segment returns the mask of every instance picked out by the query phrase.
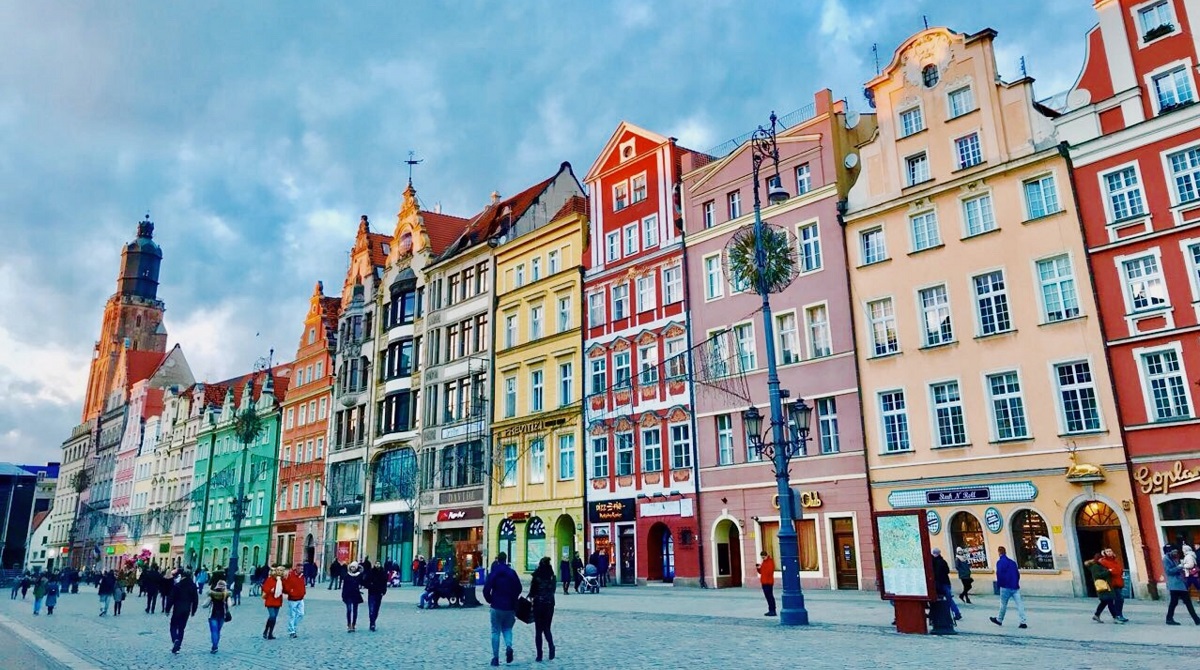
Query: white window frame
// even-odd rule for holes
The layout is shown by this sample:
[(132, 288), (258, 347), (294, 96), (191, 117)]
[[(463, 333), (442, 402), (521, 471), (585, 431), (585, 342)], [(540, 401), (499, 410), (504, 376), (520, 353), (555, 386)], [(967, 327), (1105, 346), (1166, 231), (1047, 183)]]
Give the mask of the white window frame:
[[(918, 311), (918, 320), (920, 324), (922, 347), (927, 348), (941, 346), (955, 342), (955, 337), (949, 289), (946, 283), (941, 283), (917, 288), (915, 301)], [(938, 319), (937, 337), (936, 341), (930, 338), (930, 331), (928, 318), (931, 313), (935, 313), (949, 321), (949, 334), (944, 338), (941, 333), (942, 318)], [(925, 302), (925, 292), (935, 292), (941, 288), (941, 294), (944, 299), (944, 303), (928, 306)]]
[(545, 329), (544, 306), (539, 304), (531, 307), (529, 312), (530, 318), (530, 327), (529, 340), (531, 341), (539, 339), (545, 335)]
[[(995, 442), (1004, 442), (1028, 440), (1033, 439), (1031, 426), (1029, 406), (1025, 401), (1024, 395), (1027, 388), (1022, 377), (1020, 370), (1016, 368), (998, 370), (984, 372), (982, 376), (986, 404), (989, 417), (991, 438)], [(996, 376), (1012, 374), (1016, 376), (1018, 389), (1015, 395), (1007, 393), (999, 398), (1008, 401), (1014, 397), (1019, 401), (1023, 419), (1024, 434), (1019, 435), (1015, 434), (1009, 437), (1001, 437), (996, 409), (997, 396), (992, 394), (991, 378)]]
[(571, 296), (558, 297), (557, 303), (558, 309), (558, 332), (564, 332), (570, 329), (573, 302)]
[(1164, 177), (1169, 185), (1172, 206), (1177, 207), (1184, 205), (1194, 206), (1200, 203), (1200, 166), (1192, 168), (1184, 173), (1188, 175), (1192, 184), (1195, 197), (1186, 201), (1182, 199), (1176, 174), (1173, 170), (1171, 156), (1182, 154), (1186, 155), (1193, 151), (1200, 157), (1200, 143), (1194, 142), (1165, 150), (1161, 154)]
[[(668, 423), (667, 429), (670, 452), (670, 464), (672, 469), (680, 470), (692, 467), (692, 450), (693, 440), (691, 432), (691, 423), (685, 422)], [(687, 439), (676, 439), (685, 437)]]
[(1189, 284), (1193, 303), (1200, 303), (1200, 262), (1192, 252), (1190, 248), (1194, 246), (1200, 249), (1200, 238), (1189, 238), (1178, 241), (1188, 272)]
[[(630, 178), (629, 204), (635, 204), (644, 201), (648, 196), (648, 189), (647, 172), (641, 173)], [(638, 189), (637, 187), (639, 179), (641, 180), (641, 188), (642, 192), (641, 197), (638, 197)]]
[[(1138, 160), (1115, 166), (1097, 174), (1099, 189), (1103, 202), (1109, 226), (1118, 223), (1123, 225), (1149, 215), (1144, 187), (1145, 182), (1140, 171), (1140, 166)], [(1142, 210), (1141, 214), (1131, 215), (1122, 219), (1117, 218), (1113, 207), (1111, 195), (1107, 186), (1106, 176), (1129, 169), (1133, 169), (1137, 184), (1137, 188)]]
[[(717, 464), (722, 466), (735, 464), (735, 444), (732, 414), (716, 414), (713, 419), (717, 446)], [(722, 426), (723, 421), (728, 425)]]
[[(910, 238), (910, 251), (914, 253), (942, 246), (940, 227), (936, 210), (931, 209), (908, 215)], [(922, 231), (926, 236), (925, 243), (921, 244), (918, 234), (918, 221), (923, 226)], [(927, 225), (932, 220), (932, 229)]]
[[(977, 109), (977, 105), (974, 96), (973, 86), (969, 83), (953, 89), (947, 92), (946, 96), (947, 110), (947, 119), (954, 119), (965, 115)], [(961, 110), (955, 111), (955, 95), (964, 92), (965, 90), (968, 103), (967, 107)]]
[(621, 231), (612, 231), (605, 234), (606, 262), (614, 262), (621, 258)]
[[(628, 318), (633, 314), (630, 310), (629, 298), (629, 286), (627, 282), (616, 284), (611, 287), (612, 315), (614, 321)], [(620, 309), (623, 304), (624, 308)]]
[(626, 257), (636, 254), (640, 251), (640, 227), (639, 223), (635, 223), (627, 225), (623, 229), (623, 254)]
[[(641, 469), (642, 473), (653, 472), (661, 472), (663, 468), (663, 443), (661, 427), (658, 425), (648, 428), (644, 428), (639, 431), (641, 445)], [(652, 462), (652, 456), (656, 459)]]
[[(803, 305), (804, 317), (805, 341), (810, 358), (823, 358), (833, 354), (833, 344), (830, 309), (828, 301), (822, 301)], [(823, 329), (824, 339), (828, 350), (823, 352), (817, 341), (818, 328)], [(813, 320), (813, 311), (819, 308), (823, 310), (826, 320), (822, 323)]]
[(705, 298), (706, 302), (719, 299), (724, 296), (725, 281), (721, 252), (706, 255), (702, 259), (702, 267), (704, 275)]
[[(1096, 367), (1090, 357), (1087, 358), (1077, 358), (1050, 362), (1050, 369), (1051, 381), (1054, 389), (1059, 427), (1059, 434), (1064, 435), (1088, 434), (1106, 431), (1103, 413), (1104, 408), (1097, 379)], [(1070, 430), (1066, 413), (1066, 404), (1063, 393), (1067, 391), (1081, 392), (1090, 388), (1094, 400), (1097, 423), (1097, 427), (1091, 428), (1085, 427), (1079, 430)], [(1087, 365), (1089, 374), (1091, 378), (1090, 382), (1084, 383), (1077, 382), (1067, 387), (1062, 386), (1058, 368), (1066, 366), (1076, 366), (1081, 364)]]
[[(858, 242), (860, 261), (860, 265), (864, 266), (885, 261), (889, 258), (887, 251), (886, 235), (882, 226), (875, 226), (858, 232)], [(870, 259), (867, 254), (868, 250), (867, 238), (878, 232), (880, 242), (879, 249), (881, 254), (878, 258)]]
[(594, 291), (588, 294), (588, 323), (589, 327), (599, 327), (606, 323), (606, 315), (605, 292), (601, 291)]
[[(1189, 88), (1190, 98), (1186, 102), (1196, 103), (1197, 99), (1196, 81), (1191, 58), (1184, 58), (1167, 63), (1145, 74), (1144, 80), (1154, 115), (1156, 116), (1162, 112), (1160, 98), (1157, 85), (1157, 80), (1176, 71), (1182, 71), (1185, 78), (1185, 82)], [(1181, 104), (1178, 100), (1178, 90), (1172, 79), (1172, 83), (1177, 100), (1177, 104)]]
[(558, 460), (558, 481), (563, 481), (574, 480), (576, 476), (575, 463), (575, 434), (571, 433), (561, 434), (557, 436)]
[(550, 250), (547, 255), (548, 261), (548, 274), (551, 275), (555, 274), (561, 270), (560, 256), (560, 250)]
[(679, 264), (662, 267), (662, 281), (664, 296), (663, 302), (668, 305), (683, 301), (682, 264)]
[(654, 310), (657, 306), (657, 291), (654, 273), (636, 277), (637, 307), (638, 313)]
[(715, 218), (715, 200), (709, 200), (701, 204), (701, 210), (702, 224), (704, 229), (710, 228), (716, 225)]
[(657, 385), (659, 378), (658, 344), (655, 342), (648, 345), (639, 345), (637, 349), (638, 353), (638, 365), (639, 371), (638, 380), (639, 386), (646, 386)]
[[(979, 271), (969, 277), (974, 311), (976, 336), (981, 337), (996, 335), (1014, 331), (1016, 329), (1013, 312), (1010, 289), (1010, 281), (1004, 268), (992, 268)], [(993, 309), (1000, 295), (1004, 298), (1007, 327), (1001, 329), (998, 317), (996, 319), (996, 329), (991, 332), (985, 332), (981, 304), (981, 296), (976, 280), (981, 277), (999, 272), (1003, 285), (1003, 289), (988, 291), (987, 296), (992, 303)]]
[[(1052, 172), (1048, 172), (1023, 179), (1021, 183), (1021, 194), (1025, 208), (1026, 220), (1033, 220), (1043, 218), (1063, 211), (1063, 206), (1058, 195), (1056, 174)], [(1034, 214), (1028, 195), (1027, 186), (1034, 183), (1043, 184), (1048, 178), (1054, 198), (1055, 209), (1051, 210), (1047, 207), (1044, 185), (1040, 187), (1043, 203), (1046, 210), (1040, 214)], [(1100, 186), (1102, 193), (1105, 189), (1102, 180)]]
[[(1168, 423), (1185, 420), (1196, 417), (1195, 407), (1193, 402), (1186, 365), (1182, 349), (1182, 343), (1176, 340), (1161, 346), (1138, 348), (1133, 349), (1131, 353), (1137, 365), (1146, 413), (1146, 423), (1150, 424), (1161, 423)], [(1179, 374), (1183, 380), (1182, 385), (1188, 412), (1187, 416), (1162, 419), (1157, 418), (1149, 376), (1145, 363), (1145, 356), (1160, 354), (1168, 351), (1174, 353), (1179, 365)]]
[[(963, 386), (960, 379), (955, 378), (948, 378), (928, 382), (927, 391), (930, 414), (930, 426), (934, 444), (934, 448), (948, 448), (970, 446), (969, 432), (967, 424), (965, 403), (963, 397)], [(962, 425), (963, 435), (962, 441), (947, 443), (943, 442), (940, 420), (938, 414), (938, 409), (946, 409), (952, 411), (957, 408)], [(935, 387), (942, 386), (954, 383), (957, 390), (957, 400), (949, 400), (945, 402), (938, 403)]]
[[(998, 229), (991, 191), (980, 193), (973, 193), (960, 199), (960, 209), (962, 220), (962, 231), (964, 239), (992, 232)], [(968, 207), (972, 203), (979, 203), (979, 220), (985, 226), (977, 231), (972, 231), (971, 222)]]
[(757, 369), (757, 347), (755, 337), (755, 327), (751, 320), (733, 324), (730, 328), (731, 339), (739, 370), (743, 372), (750, 372)]
[[(1074, 319), (1084, 315), (1078, 287), (1078, 281), (1074, 272), (1073, 256), (1069, 252), (1033, 259), (1033, 273), (1038, 295), (1042, 324), (1057, 323)], [(1046, 300), (1046, 289), (1051, 285), (1055, 286), (1061, 300), (1065, 295), (1061, 285), (1070, 280), (1075, 306), (1076, 314), (1069, 314), (1065, 300), (1062, 301), (1061, 310), (1064, 315), (1060, 318), (1052, 318), (1049, 311), (1049, 307)], [(1055, 263), (1062, 258), (1066, 260), (1069, 276), (1055, 276), (1049, 280), (1042, 278), (1041, 267), (1042, 263)]]
[[(819, 453), (823, 455), (840, 453), (840, 427), (837, 408), (836, 396), (813, 398), (813, 416), (815, 420), (815, 438)], [(832, 412), (823, 412), (824, 408), (832, 407)]]
[[(799, 274), (808, 274), (818, 272), (823, 269), (823, 261), (820, 234), (819, 219), (814, 219), (797, 224), (796, 229), (796, 238), (798, 250)], [(810, 259), (816, 260), (811, 268), (807, 266)], [(804, 236), (809, 233), (813, 234), (809, 239)]]
[(530, 412), (540, 412), (545, 410), (545, 374), (543, 369), (539, 368), (530, 371)]
[(812, 177), (810, 164), (807, 162), (797, 165), (794, 172), (797, 191), (796, 195), (802, 195), (812, 190)]
[(591, 477), (594, 479), (607, 479), (610, 475), (609, 439), (607, 435), (589, 437), (588, 444), (591, 466)]
[[(923, 150), (903, 157), (902, 162), (903, 172), (905, 179), (905, 188), (928, 182), (932, 179), (932, 176), (929, 157), (927, 151)], [(923, 159), (924, 163), (924, 178), (920, 179), (916, 179), (911, 169), (912, 163), (910, 162), (919, 158)]]
[(613, 205), (613, 211), (620, 211), (629, 206), (629, 190), (627, 181), (623, 180), (612, 185)]
[[(898, 113), (898, 117), (897, 126), (900, 131), (899, 136), (901, 139), (909, 137), (918, 133), (926, 129), (925, 116), (921, 105), (917, 104), (901, 109)], [(906, 122), (906, 117), (915, 112), (917, 122), (914, 128), (908, 129)]]
[[(1126, 315), (1142, 315), (1172, 309), (1172, 303), (1162, 261), (1162, 249), (1159, 245), (1149, 248), (1142, 252), (1114, 257), (1113, 259), (1121, 286), (1122, 293), (1125, 303)], [(1153, 257), (1155, 261), (1159, 283), (1165, 295), (1166, 301), (1161, 305), (1135, 309), (1134, 304), (1134, 297), (1131, 291), (1126, 272), (1125, 263), (1140, 260), (1147, 257)]]
[[(979, 130), (973, 130), (973, 131), (954, 137), (951, 141), (956, 170), (964, 170), (981, 165), (987, 161), (982, 146), (982, 139)], [(975, 138), (975, 144), (978, 151), (978, 161), (971, 163), (965, 163), (960, 143), (968, 140), (973, 137)]]
[[(875, 401), (880, 420), (878, 424), (881, 454), (905, 453), (913, 451), (912, 438), (912, 427), (908, 417), (908, 397), (905, 389), (901, 387), (881, 390), (877, 391)], [(908, 444), (895, 449), (889, 449), (888, 432), (887, 424), (889, 416), (896, 416), (903, 420), (904, 440)], [(904, 406), (899, 410), (884, 410), (884, 395), (900, 394), (900, 398)]]
[[(787, 365), (800, 362), (803, 358), (800, 348), (799, 319), (795, 309), (775, 313), (776, 351), (777, 365)], [(784, 321), (791, 318), (792, 327), (789, 334), (789, 330), (785, 328)]]
[[(870, 343), (870, 348), (868, 358), (884, 357), (900, 353), (900, 348), (895, 309), (895, 299), (891, 296), (882, 296), (865, 302), (865, 306)], [(886, 341), (881, 344), (877, 339), (880, 334), (877, 330), (877, 326), (882, 327), (884, 336), (886, 337), (889, 322), (894, 342)], [(877, 304), (884, 305), (890, 310), (890, 315), (884, 314), (877, 318), (874, 313), (873, 306)]]
[(574, 397), (573, 360), (559, 363), (559, 398), (558, 407), (564, 407), (574, 402)]
[[(1180, 25), (1174, 9), (1174, 4), (1172, 0), (1151, 0), (1131, 7), (1130, 11), (1137, 34), (1137, 41), (1139, 49), (1171, 36), (1179, 34), (1180, 30)], [(1163, 35), (1150, 40), (1145, 40), (1144, 36), (1149, 31), (1144, 28), (1142, 20), (1142, 11), (1161, 4), (1165, 5), (1170, 19), (1169, 23), (1173, 26), (1173, 30)]]
[(742, 216), (742, 212), (740, 194), (740, 189), (726, 193), (726, 196), (728, 220), (734, 220)]
[(642, 219), (641, 223), (642, 227), (642, 249), (645, 250), (659, 246), (659, 231), (658, 218), (657, 214), (652, 214)]

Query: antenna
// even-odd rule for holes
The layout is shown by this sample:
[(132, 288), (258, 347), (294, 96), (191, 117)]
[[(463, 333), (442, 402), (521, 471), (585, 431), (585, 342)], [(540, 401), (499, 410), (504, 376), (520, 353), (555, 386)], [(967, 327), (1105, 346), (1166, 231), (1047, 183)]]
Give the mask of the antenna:
[(408, 166), (408, 183), (410, 187), (412, 184), (413, 166), (423, 163), (423, 159), (415, 159), (415, 152), (411, 150), (408, 153), (408, 158), (405, 162)]
[(1027, 73), (1025, 57), (1021, 55), (1019, 62), (1019, 66), (1021, 74), (1023, 78), (1028, 76)]
[(880, 69), (878, 47), (877, 43), (873, 43), (871, 48), (875, 64), (876, 74), (879, 75), (881, 71)]
[(924, 25), (924, 29), (928, 31), (929, 27), (928, 20), (926, 15), (922, 15), (922, 17)]

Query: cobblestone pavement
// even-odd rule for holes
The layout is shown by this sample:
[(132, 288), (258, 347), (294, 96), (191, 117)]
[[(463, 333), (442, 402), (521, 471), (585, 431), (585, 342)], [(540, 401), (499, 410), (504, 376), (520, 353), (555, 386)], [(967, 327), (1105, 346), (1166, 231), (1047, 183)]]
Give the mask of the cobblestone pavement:
[[(887, 628), (888, 605), (869, 595), (816, 593), (807, 595), (815, 625), (802, 629), (782, 629), (775, 620), (762, 617), (761, 604), (753, 593), (644, 588), (627, 590), (609, 589), (600, 595), (560, 597), (554, 626), (559, 656), (553, 663), (534, 664), (532, 627), (517, 623), (514, 667), (614, 668), (770, 668), (801, 664), (807, 668), (882, 668), (979, 666), (989, 668), (1069, 667), (1074, 668), (1171, 667), (1195, 653), (1200, 630), (1191, 626), (1163, 627), (1161, 603), (1134, 604), (1128, 612), (1135, 623), (1122, 627), (1092, 623), (1087, 600), (1029, 599), (1031, 629), (1018, 632), (1015, 619), (999, 630), (986, 620), (994, 611), (994, 598), (979, 598), (956, 637), (902, 636)], [(377, 632), (369, 632), (363, 605), (357, 633), (346, 633), (343, 608), (333, 592), (311, 590), (299, 638), (261, 639), (265, 611), (257, 599), (245, 598), (225, 629), (217, 659), (220, 667), (309, 669), (432, 668), (486, 667), (490, 659), (486, 608), (416, 610), (416, 588), (388, 591)], [(85, 588), (79, 594), (61, 596), (55, 616), (31, 616), (31, 603), (0, 598), (0, 624), (70, 668), (213, 669), (204, 609), (190, 622), (181, 655), (172, 657), (166, 616), (144, 614), (140, 600), (130, 599), (121, 617), (99, 617), (95, 589)], [(285, 631), (284, 608), (277, 631)], [(14, 640), (5, 630), (0, 639)]]

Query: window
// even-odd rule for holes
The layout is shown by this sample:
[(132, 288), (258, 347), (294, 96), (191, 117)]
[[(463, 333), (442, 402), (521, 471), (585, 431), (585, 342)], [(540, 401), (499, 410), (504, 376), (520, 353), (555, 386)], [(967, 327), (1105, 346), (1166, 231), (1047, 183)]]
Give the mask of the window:
[(924, 328), (924, 346), (929, 347), (948, 343), (954, 340), (947, 289), (944, 285), (919, 290), (919, 294)]
[(607, 368), (606, 361), (603, 357), (591, 359), (590, 394), (595, 395), (605, 394), (607, 388)]
[[(820, 570), (819, 554), (817, 542), (817, 531), (816, 520), (809, 518), (795, 520), (794, 526), (799, 548), (800, 571), (805, 572), (816, 572)], [(763, 521), (758, 523), (763, 550), (776, 557), (780, 557), (778, 535), (780, 525), (778, 521)], [(847, 518), (846, 522), (851, 523)]]
[(588, 295), (588, 317), (589, 327), (597, 327), (603, 325), (605, 320), (605, 313), (604, 294), (600, 292), (595, 292)]
[(647, 196), (647, 179), (645, 174), (636, 176), (632, 178), (632, 191), (631, 204), (643, 201)]
[(575, 435), (571, 434), (567, 434), (558, 436), (558, 452), (559, 480), (571, 480), (575, 479), (576, 464), (575, 463)]
[(940, 74), (935, 64), (927, 64), (922, 70), (922, 81), (924, 86), (928, 88), (934, 87), (940, 79)]
[(617, 230), (609, 233), (605, 236), (606, 244), (606, 261), (612, 262), (620, 259), (620, 234)]
[(679, 337), (669, 338), (664, 341), (666, 360), (666, 373), (669, 379), (682, 379), (686, 377), (688, 360), (686, 350), (686, 338), (681, 336)]
[(937, 430), (937, 447), (961, 446), (967, 444), (963, 405), (958, 382), (953, 381), (931, 384), (930, 390)]
[(652, 273), (641, 277), (638, 277), (636, 281), (637, 293), (637, 302), (638, 312), (643, 312), (653, 310), (656, 305), (655, 277)]
[(832, 351), (831, 333), (827, 306), (823, 304), (809, 307), (805, 309), (809, 339), (810, 353), (813, 358), (817, 358), (831, 355)]
[(734, 461), (734, 443), (732, 421), (731, 415), (727, 414), (721, 414), (714, 417), (717, 437), (718, 455), (718, 465), (731, 465)]
[(1154, 254), (1147, 255), (1122, 261), (1122, 274), (1125, 281), (1126, 299), (1131, 312), (1156, 309), (1168, 304), (1167, 293), (1158, 259)]
[(1112, 221), (1119, 221), (1145, 214), (1143, 198), (1136, 170), (1132, 165), (1103, 175), (1103, 179), (1106, 191)]
[(906, 137), (914, 134), (924, 129), (924, 125), (922, 111), (919, 106), (900, 112), (901, 130), (901, 137)]
[(671, 449), (671, 465), (673, 469), (681, 469), (690, 468), (692, 463), (691, 447), (690, 424), (686, 423), (676, 423), (669, 426)]
[(784, 365), (799, 362), (801, 358), (798, 339), (798, 329), (796, 315), (793, 311), (775, 315), (778, 341), (777, 364)]
[(531, 411), (535, 412), (542, 411), (544, 407), (544, 372), (541, 370), (534, 370), (530, 372), (531, 394)]
[(973, 277), (979, 324), (979, 334), (988, 335), (1009, 331), (1012, 327), (1007, 297), (1007, 292), (1003, 272), (998, 270)]
[(899, 390), (879, 393), (879, 398), (881, 413), (884, 449), (886, 453), (907, 451), (911, 449), (910, 445), (904, 391)]
[(815, 407), (817, 419), (817, 431), (821, 454), (830, 454), (839, 452), (840, 448), (837, 409), (835, 398), (818, 398), (815, 402)]
[(608, 440), (606, 436), (591, 437), (591, 447), (593, 463), (593, 470), (592, 474), (593, 478), (607, 478), (609, 475), (609, 463)]
[(1070, 260), (1066, 254), (1052, 258), (1038, 261), (1037, 266), (1038, 275), (1043, 300), (1044, 318), (1046, 322), (1060, 321), (1078, 316), (1080, 311)]
[(501, 487), (512, 487), (516, 485), (517, 451), (517, 445), (513, 443), (503, 445), (503, 464), (504, 470), (502, 474), (501, 483)]
[(625, 208), (628, 203), (628, 185), (624, 182), (614, 185), (613, 190), (614, 211), (619, 211)]
[(515, 267), (515, 287), (518, 288), (522, 287), (525, 283), (525, 267), (523, 263), (519, 264)]
[(935, 212), (931, 211), (910, 217), (910, 224), (912, 239), (912, 248), (914, 252), (938, 246), (941, 244), (940, 235)]
[(505, 344), (506, 348), (510, 348), (516, 345), (518, 328), (517, 323), (517, 314), (510, 314), (505, 316)]
[(995, 435), (998, 440), (1022, 439), (1029, 437), (1018, 374), (1013, 371), (986, 376), (993, 417)]
[(703, 262), (705, 275), (705, 295), (706, 299), (713, 299), (722, 297), (724, 290), (724, 281), (720, 255), (712, 255), (704, 258)]
[(863, 265), (884, 261), (887, 257), (886, 252), (884, 233), (882, 228), (874, 228), (860, 232), (860, 253)]
[(540, 339), (543, 335), (544, 311), (544, 307), (540, 305), (530, 308), (530, 340)]
[(677, 265), (663, 269), (663, 281), (664, 304), (673, 304), (679, 302), (683, 299), (682, 276), (682, 270), (680, 265)]
[(734, 268), (730, 268), (730, 283), (731, 293), (735, 294), (739, 293), (743, 293), (751, 289), (749, 277), (743, 277), (740, 273), (736, 272)]
[(639, 384), (646, 386), (656, 384), (658, 380), (658, 356), (656, 343), (639, 347), (638, 352), (640, 371), (639, 380)]
[(617, 450), (617, 470), (616, 474), (619, 476), (627, 476), (633, 474), (634, 454), (634, 442), (632, 433), (627, 432), (615, 434)]
[(641, 432), (643, 460), (642, 458), (642, 472), (657, 472), (662, 470), (662, 458), (661, 431), (657, 426), (652, 429), (644, 430)]
[(727, 194), (728, 217), (729, 221), (735, 219), (741, 216), (740, 195), (740, 191), (735, 191)]
[(1176, 202), (1181, 204), (1193, 201), (1200, 198), (1200, 148), (1194, 147), (1189, 149), (1168, 155), (1168, 159), (1175, 187)]
[(1039, 178), (1027, 181), (1023, 183), (1027, 212), (1027, 218), (1031, 220), (1050, 215), (1060, 211), (1053, 175), (1046, 175)]
[(541, 257), (536, 257), (531, 260), (531, 281), (537, 282), (541, 277)]
[[(1138, 10), (1138, 19), (1144, 41), (1149, 41), (1161, 35), (1151, 35), (1152, 31), (1167, 34), (1173, 31), (1173, 19), (1169, 0), (1162, 0)], [(1165, 27), (1165, 31), (1157, 30)]]
[(1088, 361), (1056, 365), (1055, 369), (1065, 428), (1067, 433), (1097, 431), (1101, 429), (1095, 385)]
[(1152, 80), (1160, 113), (1164, 112), (1194, 101), (1194, 97), (1189, 76), (1184, 66), (1180, 66), (1164, 73), (1154, 76)]
[(509, 376), (505, 378), (505, 417), (510, 418), (516, 416), (517, 392), (517, 381), (515, 376)]
[(922, 152), (905, 159), (906, 173), (909, 187), (910, 186), (930, 180), (930, 172), (928, 160), (926, 153)]
[(639, 249), (639, 228), (637, 224), (632, 224), (624, 228), (624, 253), (626, 257), (637, 253)]
[(974, 104), (971, 87), (967, 86), (951, 91), (948, 95), (950, 114), (950, 118), (954, 118), (974, 110)]
[(962, 202), (964, 219), (966, 223), (966, 234), (970, 236), (988, 232), (996, 229), (991, 197), (989, 194), (965, 200)]
[(756, 369), (756, 349), (754, 339), (753, 327), (750, 323), (734, 325), (732, 330), (736, 344), (739, 364), (739, 369), (744, 372)]
[(631, 355), (629, 351), (615, 352), (613, 356), (614, 380), (614, 386), (629, 388), (631, 375)]
[(644, 250), (653, 248), (658, 246), (659, 240), (659, 230), (657, 216), (653, 215), (642, 220), (642, 247)]
[(799, 245), (801, 272), (811, 272), (820, 269), (822, 265), (821, 250), (818, 223), (799, 226), (797, 233)]
[(1150, 400), (1153, 405), (1150, 409), (1151, 418), (1156, 421), (1164, 421), (1192, 417), (1186, 390), (1186, 381), (1181, 368), (1177, 351), (1170, 349), (1141, 354), (1142, 370)]
[(1036, 512), (1026, 509), (1017, 511), (1013, 516), (1011, 524), (1015, 554), (1015, 559), (1021, 569), (1030, 570), (1053, 570), (1055, 566), (1052, 551), (1043, 552), (1039, 546), (1038, 537), (1051, 537), (1045, 520)]
[(986, 569), (988, 565), (987, 551), (985, 543), (983, 530), (977, 518), (969, 512), (961, 511), (951, 517), (949, 526), (952, 545), (957, 548), (961, 547), (965, 549), (968, 563), (972, 569)]
[(615, 285), (612, 289), (613, 319), (617, 320), (626, 319), (629, 315), (629, 285), (626, 283)]
[(867, 306), (868, 318), (871, 329), (873, 356), (883, 356), (899, 352), (895, 315), (891, 297), (869, 302)]
[(710, 200), (702, 204), (702, 219), (704, 228), (711, 228), (715, 223), (715, 202)]
[(534, 484), (540, 484), (545, 482), (546, 470), (546, 455), (545, 442), (543, 438), (535, 438), (530, 441), (529, 452), (529, 483)]
[(552, 275), (560, 271), (561, 267), (561, 262), (560, 260), (561, 256), (559, 250), (552, 250), (548, 252), (548, 273)]
[(718, 377), (730, 374), (729, 357), (729, 330), (708, 331), (708, 341), (710, 345), (710, 352), (707, 356), (709, 360), (713, 375)]
[(559, 379), (560, 383), (559, 394), (559, 406), (562, 407), (569, 405), (574, 401), (573, 394), (573, 362), (559, 363)]
[(955, 145), (958, 169), (964, 169), (982, 163), (982, 156), (979, 138), (977, 133), (973, 133), (955, 140)]
[(557, 332), (564, 332), (570, 329), (571, 315), (571, 297), (562, 297), (558, 299), (557, 305), (558, 307)]
[(810, 191), (812, 186), (811, 181), (811, 171), (808, 163), (804, 163), (796, 167), (795, 171), (796, 181), (796, 191), (797, 195), (801, 195)]

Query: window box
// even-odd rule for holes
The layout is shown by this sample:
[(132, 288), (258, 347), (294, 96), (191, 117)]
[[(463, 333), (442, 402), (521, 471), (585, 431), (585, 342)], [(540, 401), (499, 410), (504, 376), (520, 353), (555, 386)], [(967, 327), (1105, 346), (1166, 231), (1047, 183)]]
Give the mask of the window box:
[(1175, 26), (1170, 23), (1164, 23), (1145, 32), (1143, 36), (1143, 42), (1148, 42), (1163, 36), (1170, 34), (1175, 30)]

